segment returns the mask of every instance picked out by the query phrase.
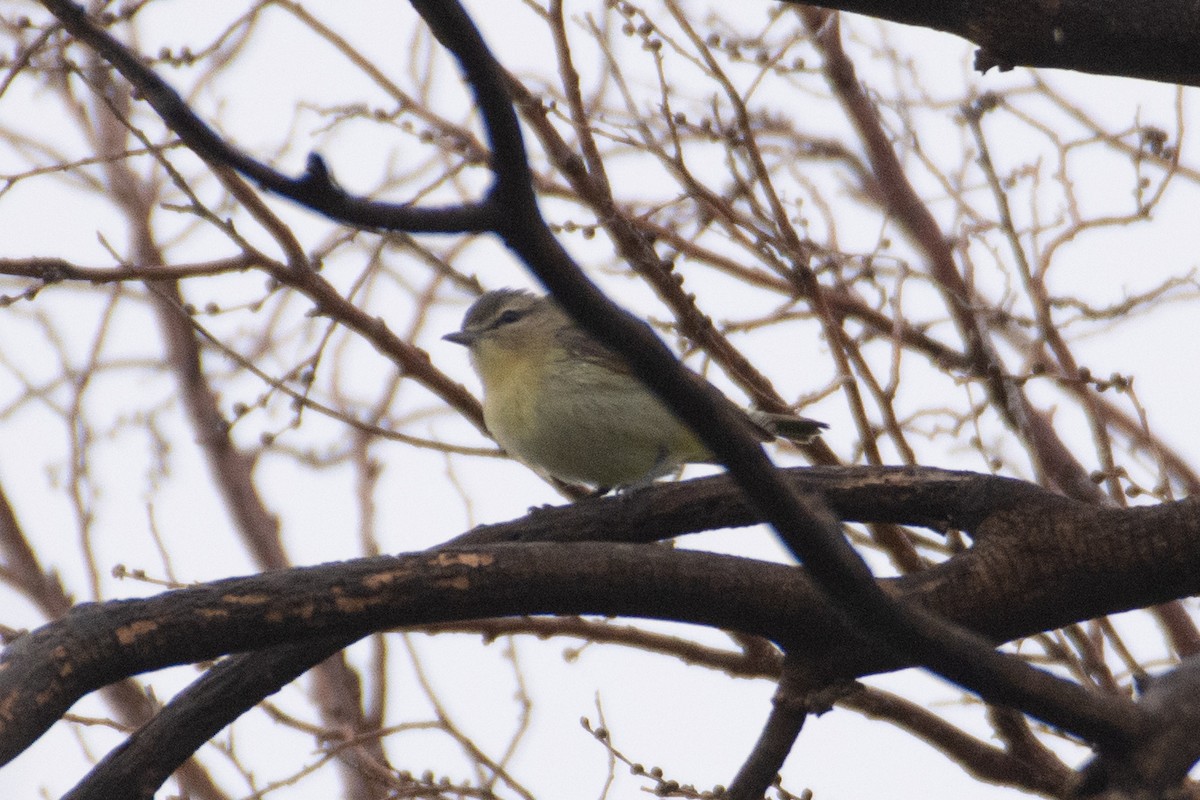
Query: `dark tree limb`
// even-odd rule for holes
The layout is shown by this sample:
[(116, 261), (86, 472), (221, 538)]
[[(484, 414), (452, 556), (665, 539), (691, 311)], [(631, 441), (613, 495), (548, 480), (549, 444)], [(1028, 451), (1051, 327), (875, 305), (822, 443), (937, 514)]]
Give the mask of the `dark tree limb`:
[[(1036, 508), (1052, 513), (1059, 510), (1091, 508), (1031, 483), (1004, 477), (926, 467), (887, 467), (849, 466), (782, 469), (783, 478), (799, 492), (820, 494), (839, 518), (849, 522), (900, 524), (925, 527), (941, 532), (953, 529), (974, 532), (976, 536), (1003, 535), (1003, 531), (982, 527), (981, 523), (993, 515), (1024, 508)], [(594, 498), (567, 505), (536, 508), (518, 521), (479, 526), (447, 543), (448, 547), (519, 541), (624, 541), (653, 542), (707, 530), (748, 526), (762, 522), (764, 517), (735, 488), (728, 474), (654, 486), (622, 496), (618, 503), (612, 498)]]
[[(64, 617), (16, 640), (4, 652), (0, 667), (0, 762), (11, 759), (65, 712), (81, 696), (126, 675), (292, 642), (307, 642), (315, 653), (335, 635), (339, 646), (376, 630), (486, 617), (549, 613), (592, 613), (682, 619), (738, 630), (752, 617), (760, 617), (746, 632), (790, 637), (789, 611), (798, 614), (805, 602), (823, 604), (798, 569), (728, 557), (628, 544), (552, 544), (503, 545), (394, 557), (378, 557), (316, 567), (281, 570), (165, 593), (149, 599), (78, 605)], [(769, 595), (777, 595), (771, 612), (760, 604)], [(834, 615), (825, 622), (845, 631)]]
[[(728, 800), (761, 800), (774, 782), (801, 732), (810, 712), (819, 714), (832, 708), (832, 698), (813, 699), (818, 693), (829, 695), (831, 687), (826, 675), (808, 671), (809, 660), (787, 656), (785, 660), (777, 689), (772, 701), (772, 708), (762, 732), (749, 755), (727, 789)], [(853, 685), (841, 683), (832, 686), (836, 692), (843, 694)]]
[[(75, 788), (63, 796), (62, 800), (151, 800), (161, 785), (206, 742), (264, 698), (278, 691), (295, 679), (297, 669), (307, 663), (308, 669), (319, 665), (327, 652), (338, 652), (353, 643), (353, 639), (336, 636), (326, 640), (285, 645), (251, 653), (232, 656), (222, 661), (178, 695), (154, 717), (101, 760)], [(245, 669), (246, 660), (253, 660), (253, 669)]]
[[(333, 640), (283, 645), (235, 657), (205, 674), (171, 701), (155, 719), (104, 758), (78, 786), (72, 800), (91, 798), (143, 797), (163, 782), (175, 766), (218, 731), (327, 655), (352, 643), (336, 636)], [(825, 468), (788, 471), (792, 483), (809, 491), (820, 491), (843, 518), (861, 521), (894, 520), (941, 529), (973, 529), (989, 514), (1034, 503), (1041, 507), (1072, 503), (1035, 485), (999, 477), (923, 468)], [(447, 547), (513, 542), (560, 541), (657, 541), (710, 528), (749, 525), (758, 521), (726, 475), (659, 487), (617, 499), (602, 498), (566, 506), (537, 509), (525, 518), (509, 523), (479, 527), (450, 542)], [(1004, 758), (993, 755), (986, 763), (999, 762), (1011, 771)], [(772, 732), (765, 741), (778, 741), (781, 736)]]
[(761, 800), (777, 777), (801, 732), (808, 715), (807, 709), (801, 701), (783, 695), (782, 687), (773, 700), (772, 708), (762, 732), (751, 753), (729, 785), (726, 796), (731, 800)]
[[(307, 650), (309, 657), (374, 630), (460, 619), (545, 612), (618, 614), (686, 620), (768, 637), (824, 668), (832, 680), (897, 668), (906, 664), (850, 626), (801, 572), (791, 567), (715, 555), (631, 545), (556, 542), (495, 545), (274, 572), (168, 593), (150, 599), (78, 606), (62, 619), (15, 641), (0, 663), (0, 758), (7, 760), (29, 745), (81, 695), (129, 674), (294, 640), (295, 654)], [(913, 489), (920, 469), (859, 468), (839, 482), (831, 469), (819, 477), (847, 518), (880, 514), (889, 493), (898, 519), (927, 499), (949, 519), (970, 519), (989, 487), (1011, 494), (1008, 506), (978, 520), (972, 530), (977, 546), (923, 573), (882, 582), (889, 593), (968, 627), (995, 642), (1200, 591), (1200, 500), (1187, 500), (1151, 508), (1099, 509), (1057, 497), (1033, 485), (1021, 500), (1018, 482), (981, 475), (973, 490), (967, 474), (927, 469), (937, 490), (924, 496)], [(640, 536), (636, 517), (622, 532), (620, 506), (638, 494), (571, 505), (571, 512), (611, 521), (591, 528), (614, 538)], [(687, 483), (653, 486), (642, 493), (663, 498), (691, 494)], [(239, 666), (273, 664), (269, 652), (241, 656)], [(730, 503), (738, 493), (727, 478), (697, 482), (722, 485)], [(237, 716), (230, 708), (259, 699), (253, 691), (219, 713)], [(228, 679), (237, 684), (237, 664), (230, 664)], [(1151, 707), (1134, 718), (1158, 714)]]
[(1200, 8), (1185, 0), (1148, 0), (1132, 3), (1115, 0), (973, 0), (951, 3), (928, 0), (836, 0), (819, 5), (955, 34), (980, 46), (975, 65), (982, 73), (995, 66), (1004, 71), (1017, 66), (1053, 68), (1200, 86)]
[(305, 174), (295, 178), (285, 175), (258, 161), (221, 137), (192, 111), (184, 99), (133, 52), (100, 26), (93, 24), (82, 7), (70, 0), (41, 0), (43, 6), (53, 14), (68, 33), (91, 48), (121, 73), (187, 147), (208, 163), (233, 168), (266, 190), (292, 200), (316, 212), (358, 227), (416, 232), (479, 232), (494, 229), (496, 208), (489, 203), (463, 204), (440, 208), (419, 208), (407, 205), (363, 200), (348, 194), (336, 184), (322, 160), (317, 156), (311, 156)]

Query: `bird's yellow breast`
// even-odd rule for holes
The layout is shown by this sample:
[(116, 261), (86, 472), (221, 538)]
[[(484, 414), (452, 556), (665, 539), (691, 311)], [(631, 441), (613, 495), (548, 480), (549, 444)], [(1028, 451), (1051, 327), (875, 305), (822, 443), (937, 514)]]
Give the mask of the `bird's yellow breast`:
[(504, 348), (491, 342), (474, 353), (476, 367), (484, 384), (484, 418), (490, 432), (511, 456), (561, 479), (608, 487), (632, 485), (665, 474), (684, 462), (707, 459), (707, 452), (683, 425), (632, 376), (585, 358), (574, 357), (559, 346), (538, 347), (536, 342), (524, 341), (518, 347)]
[(490, 432), (507, 451), (514, 452), (513, 444), (533, 436), (539, 422), (538, 400), (542, 391), (549, 361), (541, 351), (531, 353), (529, 348), (513, 349), (496, 346), (484, 346), (475, 355), (475, 365), (484, 385), (484, 398), (483, 407), (485, 422)]

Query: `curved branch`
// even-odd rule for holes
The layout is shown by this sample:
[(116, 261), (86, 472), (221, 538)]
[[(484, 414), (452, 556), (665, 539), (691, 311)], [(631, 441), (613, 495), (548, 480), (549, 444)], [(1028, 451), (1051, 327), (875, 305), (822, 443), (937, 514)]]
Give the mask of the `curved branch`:
[[(751, 617), (762, 616), (752, 631), (788, 637), (790, 615), (819, 598), (796, 568), (708, 554), (631, 545), (577, 544), (528, 544), (365, 559), (315, 567), (280, 570), (164, 593), (148, 599), (79, 605), (62, 618), (18, 639), (4, 651), (0, 670), (0, 764), (13, 758), (83, 695), (126, 675), (292, 642), (305, 642), (312, 653), (321, 650), (322, 638), (336, 636), (344, 643), (376, 630), (484, 617), (548, 613), (592, 613), (684, 619), (725, 628), (743, 628)], [(773, 612), (762, 602), (772, 594)]]
[(163, 121), (192, 150), (207, 163), (232, 167), (266, 190), (287, 198), (328, 217), (359, 227), (414, 232), (482, 232), (495, 228), (495, 205), (487, 202), (435, 208), (420, 208), (402, 204), (367, 201), (351, 196), (338, 186), (320, 157), (311, 156), (305, 173), (297, 179), (287, 176), (258, 161), (223, 139), (193, 112), (182, 97), (130, 50), (102, 28), (92, 23), (83, 7), (69, 0), (41, 0), (42, 5), (56, 17), (66, 31), (93, 49), (137, 89), (140, 96), (156, 111)]
[[(827, 702), (823, 708), (812, 709), (811, 693), (828, 687), (823, 675), (813, 675), (805, 668), (808, 662), (789, 656), (785, 660), (768, 719), (750, 754), (728, 787), (727, 796), (730, 800), (761, 800), (777, 777), (801, 732), (811, 710), (819, 713), (832, 707)], [(845, 686), (841, 684), (836, 687), (839, 692), (844, 692)]]
[[(317, 666), (332, 652), (338, 652), (354, 641), (338, 636), (329, 640), (287, 645), (230, 657), (220, 662), (176, 697), (147, 723), (101, 760), (75, 788), (63, 796), (62, 800), (151, 800), (160, 786), (207, 741), (251, 707), (294, 680), (296, 669), (303, 664), (307, 669)], [(253, 668), (246, 669), (246, 661), (253, 661)]]
[[(973, 532), (976, 536), (993, 534), (981, 524), (992, 516), (1019, 509), (1035, 509), (1048, 517), (1073, 509), (1091, 508), (1031, 483), (1004, 477), (926, 467), (886, 467), (850, 466), (789, 468), (779, 472), (796, 491), (821, 495), (836, 515), (846, 522), (883, 523), (920, 526), (942, 531), (953, 529)], [(653, 542), (702, 531), (762, 524), (765, 515), (750, 503), (726, 474), (674, 483), (660, 484), (616, 498), (590, 498), (566, 506), (538, 507), (519, 520), (479, 526), (448, 542), (446, 546), (471, 546), (504, 542), (579, 541)], [(1037, 535), (1033, 529), (1023, 532), (1022, 539)]]
[(951, 33), (980, 45), (975, 66), (984, 73), (993, 66), (1006, 71), (1016, 66), (1056, 68), (1200, 86), (1200, 14), (1194, 4), (1184, 2), (1122, 3), (1105, 0), (1057, 0), (1051, 4), (1037, 0), (979, 0), (951, 4), (928, 0), (823, 0), (822, 6)]
[[(62, 619), (15, 641), (0, 662), (0, 759), (8, 760), (22, 750), (82, 695), (129, 674), (287, 642), (310, 658), (374, 630), (472, 618), (535, 613), (590, 613), (669, 618), (766, 636), (807, 657), (834, 680), (897, 668), (907, 664), (854, 629), (802, 572), (794, 567), (703, 553), (630, 544), (559, 543), (494, 545), (273, 572), (163, 594), (149, 599), (79, 606)], [(1036, 502), (1037, 487), (1020, 497), (1017, 482), (983, 476), (973, 490), (966, 474), (928, 471), (943, 478), (941, 512), (966, 521), (988, 485), (1010, 493), (1011, 502), (974, 524), (975, 547), (921, 574), (881, 582), (890, 594), (968, 627), (992, 641), (1003, 641), (1076, 621), (1196, 593), (1200, 586), (1200, 499), (1149, 508), (1098, 509), (1045, 493), (1045, 503)], [(845, 492), (830, 491), (850, 518), (855, 508), (878, 516), (890, 501), (900, 518), (912, 492), (914, 470), (862, 470), (842, 482)], [(640, 530), (640, 518), (622, 515), (621, 505), (635, 495), (575, 504), (570, 511), (609, 520), (606, 535), (631, 537)], [(689, 494), (688, 484), (656, 486), (642, 493), (663, 498)], [(726, 502), (738, 495), (728, 479), (706, 479), (706, 492), (723, 483)], [(263, 652), (242, 658), (242, 669), (271, 662)], [(1131, 716), (1143, 724), (1154, 709)], [(882, 505), (870, 496), (892, 494)]]

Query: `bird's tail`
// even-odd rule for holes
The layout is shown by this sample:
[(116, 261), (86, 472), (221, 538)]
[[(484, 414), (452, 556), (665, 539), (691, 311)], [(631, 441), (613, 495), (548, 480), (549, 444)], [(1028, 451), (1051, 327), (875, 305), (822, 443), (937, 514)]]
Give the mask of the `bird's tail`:
[(811, 441), (821, 434), (822, 430), (829, 426), (825, 423), (804, 417), (789, 414), (773, 413), (750, 408), (747, 413), (752, 422), (772, 438), (782, 438), (797, 443), (803, 444)]

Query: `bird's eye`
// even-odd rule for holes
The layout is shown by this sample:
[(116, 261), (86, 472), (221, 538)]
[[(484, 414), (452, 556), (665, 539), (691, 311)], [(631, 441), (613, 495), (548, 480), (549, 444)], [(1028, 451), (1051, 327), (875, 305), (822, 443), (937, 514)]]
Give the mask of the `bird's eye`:
[(523, 315), (521, 311), (514, 309), (509, 309), (500, 314), (497, 318), (495, 324), (496, 327), (504, 325), (510, 324), (520, 319)]

